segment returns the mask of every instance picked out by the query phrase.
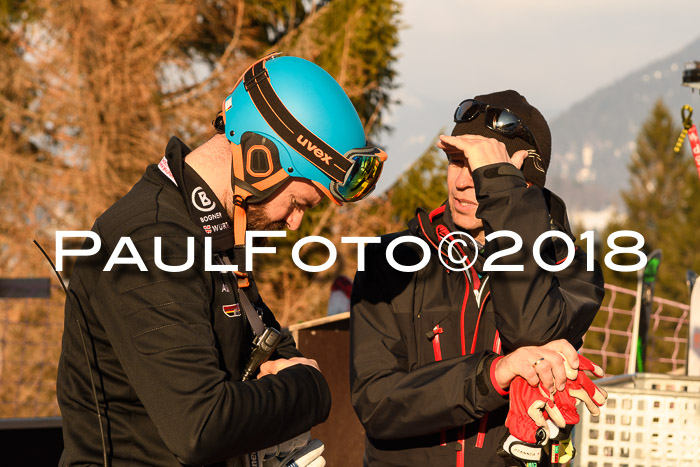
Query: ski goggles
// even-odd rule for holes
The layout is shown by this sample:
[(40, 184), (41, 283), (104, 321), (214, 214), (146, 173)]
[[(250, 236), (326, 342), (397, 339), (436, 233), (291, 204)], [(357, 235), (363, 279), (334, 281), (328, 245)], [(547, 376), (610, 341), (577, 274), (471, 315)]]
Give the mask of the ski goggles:
[(354, 162), (346, 173), (345, 178), (342, 183), (336, 181), (332, 181), (330, 187), (330, 191), (335, 198), (342, 201), (351, 202), (358, 201), (364, 198), (373, 191), (381, 174), (384, 162), (387, 158), (386, 154), (383, 150), (373, 147), (364, 147), (366, 148), (354, 149), (345, 154), (343, 157)]
[(519, 117), (507, 108), (492, 107), (490, 105), (474, 99), (468, 99), (461, 102), (455, 111), (454, 118), (454, 123), (464, 123), (474, 120), (480, 113), (485, 112), (485, 121), (486, 127), (509, 138), (519, 137), (532, 144), (539, 154), (539, 147), (533, 134)]
[(272, 87), (265, 63), (277, 55), (271, 55), (260, 60), (251, 66), (245, 73), (243, 77), (245, 88), (258, 111), (265, 121), (286, 144), (321, 171), (330, 181), (329, 190), (336, 202), (352, 202), (361, 200), (372, 192), (381, 174), (382, 168), (387, 156), (383, 150), (375, 147), (356, 148), (342, 154), (308, 129), (292, 115)]

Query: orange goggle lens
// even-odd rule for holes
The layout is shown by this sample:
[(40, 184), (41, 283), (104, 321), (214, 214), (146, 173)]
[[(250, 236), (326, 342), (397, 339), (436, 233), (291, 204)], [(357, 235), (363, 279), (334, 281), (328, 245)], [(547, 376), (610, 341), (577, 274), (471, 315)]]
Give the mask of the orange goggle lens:
[(383, 151), (377, 148), (371, 147), (356, 149), (350, 151), (344, 155), (348, 159), (353, 160), (354, 164), (346, 174), (344, 182), (340, 184), (336, 182), (331, 185), (331, 191), (339, 200), (347, 202), (353, 202), (361, 200), (370, 194), (374, 189), (382, 171), (383, 164), (387, 157)]

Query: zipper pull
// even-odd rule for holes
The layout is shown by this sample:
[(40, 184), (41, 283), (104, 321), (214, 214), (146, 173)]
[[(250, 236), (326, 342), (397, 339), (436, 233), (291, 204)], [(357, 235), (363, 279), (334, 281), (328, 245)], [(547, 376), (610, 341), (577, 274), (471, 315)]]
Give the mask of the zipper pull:
[(432, 330), (427, 332), (426, 336), (428, 340), (432, 340), (433, 338), (439, 334), (443, 333), (444, 329), (439, 326), (441, 325), (437, 324)]

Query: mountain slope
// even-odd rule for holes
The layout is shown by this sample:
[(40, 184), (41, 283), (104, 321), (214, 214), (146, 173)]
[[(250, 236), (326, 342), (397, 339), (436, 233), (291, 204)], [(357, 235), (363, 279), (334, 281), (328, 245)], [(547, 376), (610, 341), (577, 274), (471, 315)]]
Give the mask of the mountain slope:
[[(700, 37), (682, 50), (655, 62), (596, 92), (588, 98), (576, 104), (550, 123), (553, 136), (552, 161), (548, 174), (548, 187), (562, 195), (573, 210), (600, 210), (615, 204), (621, 209), (620, 192), (628, 186), (627, 162), (635, 146), (634, 142), (655, 101), (661, 98), (670, 109), (680, 126), (680, 110), (683, 104), (691, 104), (700, 113), (700, 96), (691, 94), (690, 88), (681, 86), (681, 79), (684, 62), (700, 59)], [(693, 164), (692, 159), (688, 156), (688, 163)]]

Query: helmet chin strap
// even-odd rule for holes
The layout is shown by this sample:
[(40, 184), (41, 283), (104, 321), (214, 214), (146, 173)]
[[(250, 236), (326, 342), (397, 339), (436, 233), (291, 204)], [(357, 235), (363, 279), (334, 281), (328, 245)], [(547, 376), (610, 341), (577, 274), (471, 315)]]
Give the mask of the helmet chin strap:
[[(243, 165), (242, 154), (240, 146), (230, 142), (231, 147), (232, 161), (232, 169), (231, 174), (233, 194), (233, 216), (234, 248), (244, 249), (247, 220), (247, 199), (251, 194), (240, 186), (241, 185), (234, 182), (237, 177), (243, 178)], [(244, 288), (250, 285), (246, 272), (236, 271), (236, 275), (239, 288)]]
[[(279, 162), (273, 162), (271, 157), (266, 173), (260, 174), (251, 168), (251, 151), (260, 148), (265, 149), (255, 138), (240, 145), (231, 142), (232, 167), (231, 172), (231, 182), (233, 193), (233, 217), (234, 247), (243, 249), (245, 245), (247, 225), (247, 205), (262, 202), (282, 187), (290, 176), (279, 166)], [(261, 137), (262, 143), (266, 143), (265, 139)], [(273, 159), (278, 160), (277, 153)]]
[(244, 180), (244, 162), (241, 147), (231, 142), (232, 166), (231, 178), (233, 193), (233, 211), (234, 247), (242, 249), (245, 245), (245, 238), (247, 218), (247, 200), (252, 194), (243, 188), (239, 182), (240, 180)]

